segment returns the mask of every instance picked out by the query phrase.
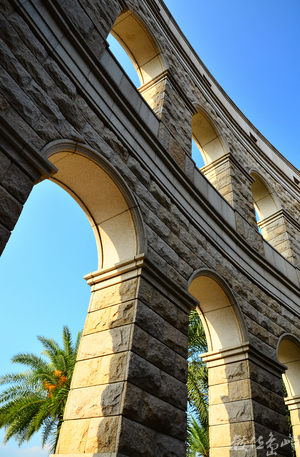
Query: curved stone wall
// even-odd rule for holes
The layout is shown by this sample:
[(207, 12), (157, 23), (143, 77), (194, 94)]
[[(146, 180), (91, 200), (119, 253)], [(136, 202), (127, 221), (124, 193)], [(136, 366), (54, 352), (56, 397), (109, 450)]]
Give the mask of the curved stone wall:
[[(210, 348), (205, 357), (209, 367), (211, 457), (233, 455), (232, 443), (237, 435), (246, 438), (240, 455), (260, 455), (259, 446), (267, 452), (267, 441), (273, 436), (278, 444), (278, 455), (291, 455), (281, 380), (283, 374), (290, 383), (288, 405), (292, 412), (295, 439), (298, 439), (299, 415), (295, 372), (298, 366), (298, 342), (300, 337), (299, 190), (300, 173), (253, 127), (219, 86), (185, 39), (162, 0), (63, 0), (3, 0), (0, 5), (0, 247), (4, 247), (33, 185), (43, 179), (51, 178), (73, 195), (88, 216), (94, 228), (99, 252), (99, 269), (86, 276), (91, 289), (91, 299), (71, 390), (56, 454), (63, 456), (151, 456), (181, 457), (185, 455), (186, 417), (187, 336), (190, 309), (197, 307), (206, 327)], [(142, 86), (137, 90), (110, 51), (106, 39), (111, 31), (128, 51), (140, 75)], [(206, 165), (199, 171), (191, 156), (192, 136), (206, 158)], [(256, 221), (255, 208), (259, 213), (261, 234)]]

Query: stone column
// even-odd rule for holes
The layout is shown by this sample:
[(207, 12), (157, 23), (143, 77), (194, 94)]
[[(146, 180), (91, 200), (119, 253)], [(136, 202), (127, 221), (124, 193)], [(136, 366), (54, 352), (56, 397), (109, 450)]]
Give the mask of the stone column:
[(250, 245), (263, 254), (264, 252), (262, 240), (257, 228), (251, 185), (254, 180), (230, 152), (220, 158), (202, 168), (201, 171), (213, 185), (230, 204), (236, 211), (236, 224), (238, 233), (246, 239)]
[(170, 70), (166, 70), (154, 79), (139, 88), (141, 94), (153, 110), (162, 121), (159, 132), (159, 137), (162, 143), (182, 168), (185, 169), (185, 158), (186, 154), (191, 156), (192, 130), (192, 119), (195, 109), (173, 76)]
[(286, 258), (296, 266), (300, 267), (300, 263), (299, 259), (300, 253), (300, 225), (288, 212), (282, 209), (274, 214), (258, 222), (258, 225), (261, 229), (263, 237), (277, 250)]
[[(291, 451), (289, 445), (284, 442), (288, 439), (288, 427), (285, 412), (281, 380), (281, 374), (284, 370), (283, 366), (262, 356), (247, 344), (216, 352), (207, 353), (201, 358), (208, 364), (209, 374), (209, 413), (210, 435), (210, 457), (228, 457), (234, 455), (241, 457), (251, 457), (273, 455), (268, 453), (271, 449), (270, 444), (277, 450), (277, 456), (289, 456)], [(277, 448), (274, 443), (279, 444)]]
[(285, 399), (285, 403), (287, 406), (290, 412), (291, 419), (291, 423), (293, 428), (293, 439), (294, 437), (296, 456), (300, 457), (300, 396), (295, 396), (293, 397), (289, 397)]
[(110, 270), (97, 272), (85, 277), (93, 289), (88, 314), (85, 325), (59, 440), (55, 455), (77, 457), (82, 454), (86, 457), (98, 456), (163, 457), (185, 457), (187, 391), (186, 390), (187, 370), (188, 326), (191, 298), (182, 296), (179, 298), (159, 272), (153, 273), (142, 256)]

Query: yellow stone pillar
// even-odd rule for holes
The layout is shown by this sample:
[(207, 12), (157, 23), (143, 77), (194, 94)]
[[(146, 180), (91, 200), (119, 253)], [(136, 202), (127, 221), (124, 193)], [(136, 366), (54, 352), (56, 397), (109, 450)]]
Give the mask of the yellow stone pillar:
[(290, 412), (292, 428), (293, 428), (293, 437), (294, 441), (296, 456), (300, 457), (300, 396), (295, 396), (293, 397), (287, 397), (285, 400), (286, 405), (287, 405)]
[[(285, 408), (282, 391), (281, 374), (285, 367), (262, 355), (247, 343), (242, 345), (204, 354), (202, 360), (208, 364), (209, 376), (209, 415), (210, 437), (210, 457), (230, 457), (235, 454), (241, 457), (257, 457), (261, 455), (273, 455), (266, 452), (271, 451), (269, 439), (273, 439), (279, 446), (288, 439), (288, 428), (285, 413)], [(286, 455), (290, 452), (289, 444), (285, 444), (282, 448), (284, 452), (277, 452), (277, 456)]]
[(201, 171), (211, 183), (236, 211), (235, 214), (237, 231), (242, 237), (246, 239), (249, 244), (261, 253), (264, 253), (263, 243), (260, 235), (258, 231), (252, 194), (251, 185), (254, 180), (240, 162), (234, 156), (230, 151), (202, 168)]
[(286, 258), (295, 265), (299, 267), (300, 266), (299, 257), (300, 248), (299, 241), (299, 235), (300, 225), (288, 212), (283, 209), (281, 209), (270, 216), (259, 221), (258, 225), (261, 229), (263, 237), (277, 250)]
[(56, 452), (61, 457), (77, 457), (81, 455), (88, 457), (99, 457), (134, 456), (154, 457), (175, 451), (175, 457), (185, 457), (187, 391), (186, 393), (189, 305), (191, 298), (186, 296), (186, 308), (177, 298), (167, 298), (164, 289), (166, 280), (162, 274), (152, 273), (143, 255), (116, 267), (88, 275), (86, 279), (92, 290), (92, 295), (80, 345), (72, 382)]

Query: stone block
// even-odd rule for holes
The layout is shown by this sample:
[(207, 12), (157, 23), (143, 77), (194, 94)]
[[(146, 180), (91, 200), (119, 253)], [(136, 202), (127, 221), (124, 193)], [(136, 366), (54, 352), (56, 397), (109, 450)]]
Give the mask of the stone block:
[(160, 238), (158, 238), (156, 249), (157, 253), (164, 259), (165, 259), (167, 263), (171, 265), (175, 268), (178, 268), (179, 260), (177, 253), (171, 248), (169, 244), (168, 244)]
[(139, 288), (139, 292), (138, 295), (139, 299), (148, 304), (150, 304), (151, 303), (153, 288), (144, 278), (140, 278)]
[(28, 94), (48, 120), (59, 130), (62, 126), (64, 122), (64, 118), (58, 108), (58, 107), (47, 94), (44, 90), (33, 81), (26, 90), (27, 95)]
[(54, 93), (52, 97), (53, 100), (56, 104), (63, 115), (69, 122), (78, 132), (82, 133), (86, 124), (86, 121), (73, 101), (65, 94), (61, 90), (57, 88)]
[(164, 207), (162, 205), (159, 209), (159, 213), (158, 216), (161, 221), (168, 227), (169, 227), (174, 234), (179, 235), (180, 231), (180, 226), (174, 215)]
[(209, 385), (221, 384), (229, 382), (233, 382), (246, 379), (248, 378), (248, 369), (246, 361), (237, 362), (224, 365), (216, 367), (209, 368)]
[(175, 375), (176, 378), (185, 383), (187, 382), (188, 370), (188, 363), (186, 358), (182, 357), (178, 354), (176, 354), (176, 358)]
[(149, 340), (147, 354), (147, 359), (153, 364), (162, 370), (170, 374), (174, 374), (176, 357), (176, 353), (171, 349), (162, 343), (158, 340), (152, 337), (149, 337)]
[(9, 230), (2, 225), (0, 223), (0, 254), (2, 253), (11, 234)]
[(114, 383), (106, 385), (88, 387), (71, 390), (69, 394), (64, 416), (67, 420), (74, 419), (95, 418), (105, 416), (111, 416), (120, 414), (122, 397), (124, 388), (124, 382)]
[(189, 314), (179, 309), (178, 310), (177, 321), (176, 326), (182, 333), (187, 334), (188, 334), (189, 324)]
[(22, 205), (7, 192), (7, 190), (0, 186), (0, 223), (7, 229), (11, 231), (14, 227), (17, 221), (22, 210)]
[(136, 324), (148, 333), (159, 340), (163, 341), (164, 337), (164, 320), (156, 313), (146, 305), (141, 302), (140, 301), (137, 305), (135, 320)]
[(153, 289), (152, 300), (151, 306), (153, 310), (171, 324), (176, 325), (177, 322), (178, 310), (175, 304), (169, 300), (166, 296), (161, 293), (156, 289)]
[(61, 136), (57, 129), (53, 126), (52, 122), (51, 122), (43, 115), (41, 115), (39, 119), (35, 125), (35, 130), (38, 135), (46, 142), (54, 141), (55, 140), (61, 138)]
[(113, 329), (88, 335), (83, 336), (81, 340), (78, 356), (78, 360), (83, 360), (101, 356), (125, 351), (129, 349), (130, 336), (131, 330), (131, 324), (126, 326), (120, 327)]
[(152, 395), (145, 393), (142, 406), (142, 423), (156, 430), (170, 435), (178, 439), (185, 439), (185, 428), (186, 413), (178, 409), (166, 402)]
[(60, 437), (64, 438), (59, 439), (57, 448), (55, 453), (62, 454), (77, 454), (84, 453), (90, 424), (90, 419), (78, 419), (80, 420), (72, 421), (64, 420), (61, 430)]
[(134, 353), (131, 353), (129, 362), (128, 375), (128, 381), (133, 384), (142, 389), (154, 395), (159, 395), (161, 390), (161, 373), (159, 369), (149, 362), (141, 357)]
[(40, 42), (31, 31), (29, 27), (18, 13), (13, 13), (8, 19), (10, 23), (23, 41), (33, 53), (39, 61), (44, 61), (47, 56), (47, 52)]
[(150, 176), (148, 172), (141, 166), (137, 160), (135, 160), (131, 155), (128, 160), (127, 165), (131, 171), (135, 174), (140, 182), (141, 182), (148, 188), (150, 184)]
[(161, 376), (162, 380), (160, 392), (159, 397), (180, 409), (186, 412), (187, 408), (187, 388), (186, 384), (180, 381), (166, 373), (161, 372)]
[(89, 38), (94, 28), (94, 24), (81, 6), (77, 0), (67, 0), (63, 2), (62, 7), (68, 18), (71, 22), (76, 31), (80, 33), (85, 40)]
[(134, 318), (135, 306), (135, 301), (129, 301), (124, 303), (95, 311), (89, 313), (87, 317), (85, 325), (83, 334), (85, 335), (106, 330), (125, 325), (132, 323)]
[(1, 63), (7, 72), (14, 80), (20, 87), (24, 88), (30, 83), (31, 77), (18, 61), (5, 43), (1, 38), (0, 40), (0, 57)]
[(45, 144), (45, 141), (41, 139), (35, 131), (23, 118), (18, 112), (11, 108), (7, 113), (6, 118), (10, 124), (16, 131), (26, 142), (30, 143), (37, 149), (41, 151)]
[[(106, 143), (113, 149), (122, 160), (123, 163), (128, 161), (129, 154), (127, 149), (114, 133), (106, 127), (105, 126), (103, 133), (103, 138)], [(132, 169), (131, 171), (134, 175), (135, 174)]]
[(144, 394), (144, 391), (138, 387), (128, 382), (126, 382), (125, 386), (123, 402), (122, 403), (122, 415), (141, 423), (142, 417), (142, 406)]
[(72, 379), (72, 388), (76, 388), (100, 385), (124, 381), (125, 379), (128, 362), (126, 353), (124, 352), (77, 362)]
[(134, 327), (132, 339), (132, 348), (131, 346), (132, 351), (136, 353), (145, 359), (147, 356), (148, 340), (149, 336), (147, 332), (146, 332), (136, 325)]
[[(159, 203), (149, 190), (141, 183), (137, 183), (136, 192), (136, 193), (141, 200), (156, 214), (158, 214), (159, 210)], [(148, 225), (152, 226), (149, 222), (148, 220)], [(155, 231), (155, 227), (151, 227), (154, 229)]]
[(227, 446), (233, 442), (236, 436), (240, 436), (245, 437), (246, 441), (251, 441), (255, 435), (254, 429), (254, 425), (252, 421), (247, 421), (243, 422), (230, 424), (229, 423), (222, 425), (211, 425), (209, 431), (210, 429), (210, 447), (213, 448)]
[(148, 224), (154, 231), (156, 233), (164, 240), (168, 241), (170, 236), (171, 232), (170, 228), (166, 225), (156, 216), (156, 212), (154, 213), (151, 211), (148, 212), (147, 222)]
[(39, 60), (34, 54), (34, 52), (23, 43), (14, 51), (14, 53), (20, 63), (32, 77), (36, 84), (50, 96), (55, 88), (55, 83), (44, 68), (42, 64)]
[(183, 289), (186, 290), (188, 289), (188, 280), (182, 275), (178, 272), (178, 269), (168, 264), (167, 265), (167, 275), (171, 280), (172, 281)]
[(159, 271), (165, 274), (167, 274), (167, 262), (158, 255), (155, 250), (148, 246), (147, 255), (150, 261), (152, 261), (153, 264), (155, 264)]
[(20, 46), (21, 40), (19, 36), (14, 29), (5, 18), (4, 18), (1, 13), (0, 20), (0, 38), (6, 43), (10, 50), (14, 51), (15, 53), (16, 49)]
[(210, 405), (222, 403), (232, 402), (240, 400), (249, 399), (250, 397), (250, 393), (249, 384), (250, 382), (247, 378), (242, 380), (236, 381), (228, 383), (214, 385), (210, 386), (209, 391), (209, 401)]
[(188, 337), (168, 323), (166, 321), (165, 323), (164, 340), (164, 344), (165, 344), (171, 348), (180, 355), (184, 357), (187, 357), (188, 347)]
[(94, 311), (100, 309), (120, 303), (132, 300), (136, 298), (137, 288), (137, 283), (136, 279), (131, 279), (133, 280), (124, 281), (118, 284), (94, 291), (92, 295), (90, 307), (90, 311)]
[(12, 164), (8, 170), (5, 176), (2, 181), (2, 185), (6, 188), (9, 193), (17, 199), (20, 203), (24, 204), (28, 197), (32, 189), (34, 183), (29, 177), (14, 164)]
[(251, 401), (248, 399), (243, 400), (225, 403), (210, 405), (209, 412), (209, 421), (210, 425), (218, 425), (230, 423), (236, 423), (250, 421), (252, 420)]
[(156, 435), (155, 457), (186, 457), (186, 450), (185, 443), (172, 437), (160, 433)]
[(0, 4), (0, 12), (5, 16), (6, 16), (12, 13), (14, 10), (13, 6), (11, 5), (9, 0), (2, 0)]
[(11, 162), (7, 156), (1, 151), (0, 152), (0, 183), (7, 170), (9, 169)]
[(40, 111), (30, 99), (22, 90), (19, 86), (11, 77), (5, 70), (0, 70), (0, 89), (3, 95), (9, 103), (15, 107), (15, 108), (32, 127), (35, 123), (40, 115)]
[(76, 87), (68, 77), (51, 57), (48, 57), (46, 61), (44, 63), (44, 67), (54, 81), (66, 95), (72, 99), (74, 99), (76, 95)]
[(98, 453), (112, 453), (117, 451), (117, 443), (118, 435), (117, 431), (121, 420), (121, 418), (117, 416), (118, 417), (104, 417), (95, 419), (91, 419), (87, 435), (85, 449), (85, 454), (90, 453), (94, 455)]
[(157, 199), (159, 203), (169, 211), (171, 208), (171, 200), (161, 188), (155, 181), (151, 181), (150, 190), (153, 196)]
[(119, 446), (118, 451), (122, 454), (133, 457), (155, 457), (155, 436), (156, 432), (152, 429), (127, 418), (123, 418), (122, 421), (119, 440)]

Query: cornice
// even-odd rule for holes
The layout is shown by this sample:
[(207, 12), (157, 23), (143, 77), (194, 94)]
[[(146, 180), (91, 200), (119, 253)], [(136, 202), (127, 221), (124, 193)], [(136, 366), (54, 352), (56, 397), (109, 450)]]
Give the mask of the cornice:
[(182, 89), (171, 69), (167, 69), (161, 73), (150, 81), (145, 84), (141, 86), (137, 89), (141, 94), (157, 84), (158, 83), (164, 80), (169, 81), (171, 84), (173, 88), (184, 102), (186, 106), (192, 114), (196, 114), (197, 110), (194, 105), (187, 96), (185, 92)]
[[(263, 368), (280, 378), (287, 368), (285, 365), (271, 358), (255, 348), (251, 343), (245, 342), (238, 346), (231, 347), (201, 354), (201, 359), (210, 367), (222, 366), (230, 363), (234, 363), (246, 360), (250, 361)], [(251, 368), (249, 368), (249, 376), (251, 380)]]
[(201, 172), (202, 172), (206, 175), (211, 171), (222, 166), (227, 162), (228, 162), (232, 163), (234, 167), (238, 169), (247, 179), (251, 184), (256, 180), (247, 172), (247, 171), (235, 157), (231, 152), (225, 154), (221, 157), (217, 159), (209, 164), (201, 168)]
[(261, 228), (265, 228), (265, 227), (281, 218), (283, 218), (289, 222), (296, 230), (300, 231), (300, 224), (288, 211), (284, 209), (280, 209), (280, 210), (266, 218), (263, 219), (258, 222), (258, 226)]
[(167, 276), (150, 261), (145, 254), (140, 254), (132, 259), (122, 262), (105, 269), (101, 269), (85, 276), (86, 281), (91, 287), (92, 292), (103, 288), (104, 287), (111, 286), (135, 278), (142, 277), (149, 281), (152, 285), (157, 286), (162, 293), (165, 293), (166, 297), (173, 300), (177, 305), (187, 313), (188, 313), (198, 305), (198, 301), (191, 295)]

